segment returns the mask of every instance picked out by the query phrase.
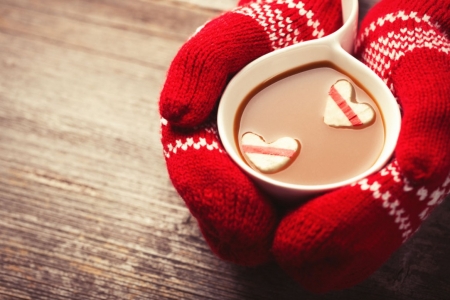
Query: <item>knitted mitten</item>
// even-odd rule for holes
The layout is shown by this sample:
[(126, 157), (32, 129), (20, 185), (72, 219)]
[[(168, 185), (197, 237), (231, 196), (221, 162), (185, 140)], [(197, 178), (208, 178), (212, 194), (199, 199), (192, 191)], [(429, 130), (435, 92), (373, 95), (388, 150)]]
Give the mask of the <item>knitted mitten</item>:
[(338, 29), (342, 22), (340, 0), (257, 0), (253, 1), (241, 1), (238, 7), (208, 22), (193, 36), (181, 48), (170, 66), (160, 99), (160, 111), (162, 118), (162, 142), (169, 174), (174, 186), (192, 213), (197, 219), (200, 227), (213, 252), (223, 259), (244, 265), (256, 265), (270, 260), (270, 249), (277, 220), (276, 212), (270, 202), (254, 187), (252, 183), (230, 159), (224, 151), (217, 135), (215, 109), (218, 100), (228, 80), (249, 62), (271, 51), (303, 41), (321, 37)]
[(356, 47), (357, 56), (380, 76), (393, 91), (403, 111), (402, 127), (394, 159), (381, 171), (354, 184), (317, 198), (298, 208), (283, 219), (277, 230), (273, 246), (275, 257), (282, 267), (307, 289), (318, 292), (347, 288), (360, 282), (369, 276), (385, 262), (393, 252), (417, 231), (420, 225), (450, 192), (450, 42), (448, 38), (450, 23), (450, 0), (435, 1), (421, 0), (382, 0), (369, 13), (363, 21)]

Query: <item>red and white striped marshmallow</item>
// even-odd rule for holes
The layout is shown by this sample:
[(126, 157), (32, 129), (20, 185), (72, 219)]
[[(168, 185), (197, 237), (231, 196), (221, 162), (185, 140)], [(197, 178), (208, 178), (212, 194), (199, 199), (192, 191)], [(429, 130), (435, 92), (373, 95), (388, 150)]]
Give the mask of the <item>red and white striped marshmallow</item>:
[(301, 146), (298, 140), (288, 137), (283, 137), (272, 143), (266, 143), (262, 137), (254, 133), (248, 132), (243, 135), (241, 141), (241, 148), (243, 153), (255, 168), (264, 173), (274, 173), (288, 166), (299, 154)]
[(349, 128), (361, 126), (369, 124), (374, 120), (375, 114), (374, 110), (369, 104), (356, 102), (354, 88), (350, 82), (344, 79), (337, 81), (330, 89), (325, 109), (324, 118), (325, 125), (326, 124), (333, 127), (342, 127)]

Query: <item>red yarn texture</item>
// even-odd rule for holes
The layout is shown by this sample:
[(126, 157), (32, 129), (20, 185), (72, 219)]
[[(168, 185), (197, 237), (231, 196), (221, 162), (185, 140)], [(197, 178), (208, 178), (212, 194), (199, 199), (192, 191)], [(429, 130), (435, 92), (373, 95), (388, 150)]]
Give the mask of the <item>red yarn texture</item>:
[(276, 232), (273, 247), (276, 259), (283, 268), (308, 290), (319, 292), (348, 288), (364, 280), (380, 267), (400, 246), (416, 232), (421, 224), (450, 192), (450, 43), (449, 38), (450, 1), (412, 0), (408, 1), (384, 0), (375, 6), (363, 21), (356, 46), (356, 54), (386, 82), (398, 99), (403, 115), (401, 132), (393, 161), (379, 172), (357, 183), (312, 200), (283, 218)]
[(339, 28), (342, 23), (340, 0), (327, 0), (321, 1), (311, 0), (297, 1), (259, 0), (257, 1), (241, 1), (242, 5), (210, 21), (183, 45), (171, 64), (160, 98), (162, 144), (169, 174), (174, 186), (198, 222), (206, 240), (214, 253), (225, 260), (244, 265), (258, 265), (273, 258), (270, 250), (275, 229), (278, 223), (278, 216), (274, 207), (230, 159), (223, 149), (217, 135), (214, 108), (228, 80), (249, 62), (273, 50), (329, 34)]

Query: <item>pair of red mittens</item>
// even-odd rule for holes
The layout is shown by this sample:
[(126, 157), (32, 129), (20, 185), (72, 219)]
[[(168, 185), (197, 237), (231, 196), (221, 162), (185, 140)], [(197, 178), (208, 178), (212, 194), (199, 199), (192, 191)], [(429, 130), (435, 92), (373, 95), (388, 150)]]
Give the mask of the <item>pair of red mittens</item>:
[(450, 1), (401, 0), (383, 0), (372, 8), (363, 21), (356, 43), (356, 56), (378, 74), (392, 90), (402, 108), (403, 116), (401, 133), (393, 160), (382, 170), (361, 181), (311, 200), (283, 216), (267, 197), (263, 195), (230, 159), (224, 151), (217, 134), (215, 120), (215, 106), (229, 78), (251, 61), (271, 51), (299, 42), (324, 36), (338, 29), (342, 24), (340, 0), (266, 0), (240, 1), (238, 7), (210, 21), (181, 48), (170, 67), (160, 100), (162, 143), (170, 177), (176, 189), (196, 219), (211, 249), (221, 258), (236, 263), (250, 266), (263, 263), (274, 257), (281, 267), (307, 289), (318, 292), (347, 288), (364, 280), (383, 264), (419, 227), (437, 205), (441, 203), (450, 192), (450, 40)]

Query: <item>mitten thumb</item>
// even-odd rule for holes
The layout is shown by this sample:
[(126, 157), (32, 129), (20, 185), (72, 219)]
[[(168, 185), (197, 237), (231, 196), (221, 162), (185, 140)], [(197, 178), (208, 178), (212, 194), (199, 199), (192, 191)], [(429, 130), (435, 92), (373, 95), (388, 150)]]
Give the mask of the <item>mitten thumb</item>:
[(173, 124), (189, 127), (199, 125), (208, 117), (227, 82), (228, 77), (256, 58), (271, 51), (270, 43), (266, 34), (252, 18), (232, 12), (228, 12), (209, 22), (183, 45), (170, 66), (160, 99), (160, 114)]
[(396, 155), (398, 162), (406, 177), (413, 182), (425, 182), (443, 178), (449, 174), (450, 170), (450, 57), (450, 45), (447, 40), (447, 46), (439, 49), (431, 49), (427, 47), (416, 49), (404, 56), (392, 70), (392, 81), (395, 93), (398, 98), (403, 110), (402, 128), (396, 150)]

